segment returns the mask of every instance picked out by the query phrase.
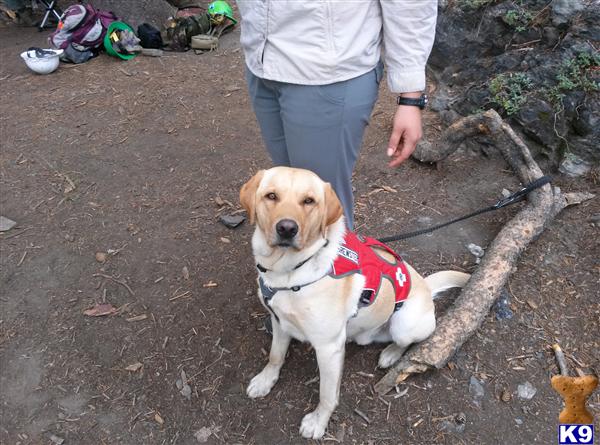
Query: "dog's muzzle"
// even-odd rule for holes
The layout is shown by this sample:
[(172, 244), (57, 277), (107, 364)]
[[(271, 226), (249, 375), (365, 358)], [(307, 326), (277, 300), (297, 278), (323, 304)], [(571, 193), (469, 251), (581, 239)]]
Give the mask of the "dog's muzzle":
[(290, 219), (282, 219), (276, 224), (275, 228), (277, 235), (277, 244), (280, 246), (291, 246), (294, 244), (293, 241), (297, 234), (299, 229), (298, 224), (294, 221)]

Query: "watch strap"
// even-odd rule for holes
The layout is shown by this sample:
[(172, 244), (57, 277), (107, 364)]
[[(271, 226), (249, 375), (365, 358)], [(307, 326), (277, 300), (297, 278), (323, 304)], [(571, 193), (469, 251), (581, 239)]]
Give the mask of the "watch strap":
[(427, 95), (423, 94), (418, 98), (411, 98), (399, 96), (397, 98), (397, 104), (400, 105), (416, 106), (420, 108), (420, 109), (424, 109), (427, 103), (428, 103), (428, 99)]

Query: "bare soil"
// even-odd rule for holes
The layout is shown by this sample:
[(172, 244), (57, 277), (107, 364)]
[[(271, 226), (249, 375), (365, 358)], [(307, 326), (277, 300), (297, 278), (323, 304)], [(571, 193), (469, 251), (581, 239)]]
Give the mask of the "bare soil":
[[(211, 444), (302, 444), (298, 429), (301, 418), (318, 400), (317, 367), (313, 352), (306, 344), (293, 343), (279, 383), (265, 400), (249, 400), (243, 392), (249, 380), (265, 363), (270, 340), (262, 327), (267, 314), (256, 297), (255, 275), (249, 242), (253, 229), (246, 224), (232, 231), (218, 222), (218, 215), (236, 212), (238, 189), (257, 169), (270, 166), (246, 93), (237, 32), (224, 37), (220, 50), (209, 54), (169, 53), (160, 58), (138, 57), (126, 63), (105, 55), (79, 66), (62, 65), (53, 75), (39, 76), (29, 72), (17, 55), (25, 48), (44, 45), (45, 34), (30, 28), (0, 27), (1, 87), (0, 213), (18, 222), (17, 227), (0, 235), (0, 444), (49, 444), (53, 435), (69, 444)], [(599, 326), (600, 235), (590, 218), (600, 213), (600, 202), (596, 199), (563, 212), (522, 257), (508, 286), (514, 318), (498, 321), (492, 312), (479, 331), (461, 349), (447, 368), (409, 379), (397, 392), (378, 399), (371, 387), (385, 373), (375, 367), (381, 347), (348, 345), (340, 401), (324, 441), (347, 444), (438, 444), (555, 443), (561, 399), (551, 388), (549, 377), (558, 372), (550, 344), (560, 342), (572, 367), (587, 373), (600, 369)], [(503, 160), (493, 151), (461, 150), (437, 168), (409, 161), (396, 171), (387, 168), (385, 150), (394, 97), (383, 85), (355, 175), (358, 232), (378, 237), (421, 228), (426, 222), (440, 222), (495, 202), (503, 188), (514, 190), (519, 186)], [(472, 243), (485, 247), (517, 208), (510, 208), (393, 245), (416, 268), (426, 274), (442, 269), (473, 270), (477, 265), (465, 245)], [(556, 175), (555, 184), (568, 191), (598, 191), (597, 175), (572, 181)], [(118, 314), (96, 317), (83, 315), (98, 302), (118, 308)], [(517, 386), (529, 381), (538, 391), (530, 401), (517, 398)], [(440, 130), (436, 114), (426, 113), (426, 134), (434, 139)], [(176, 383), (184, 370), (192, 392), (189, 400), (180, 393)], [(484, 396), (476, 399), (468, 389), (472, 375), (483, 383)], [(588, 404), (600, 420), (600, 394), (598, 390)], [(108, 253), (104, 264), (97, 261), (96, 252)], [(125, 369), (140, 362), (134, 372)]]

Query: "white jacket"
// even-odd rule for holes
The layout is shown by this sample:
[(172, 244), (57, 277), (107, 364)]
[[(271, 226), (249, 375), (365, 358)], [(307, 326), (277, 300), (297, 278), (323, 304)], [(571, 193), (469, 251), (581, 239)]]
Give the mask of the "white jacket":
[(350, 79), (372, 70), (380, 60), (382, 42), (385, 46), (385, 59), (390, 89), (395, 93), (425, 90), (425, 68), (434, 40), (438, 0), (236, 0), (241, 16), (241, 44), (244, 51), (247, 65), (251, 72), (261, 78), (290, 83), (308, 85), (322, 85)]

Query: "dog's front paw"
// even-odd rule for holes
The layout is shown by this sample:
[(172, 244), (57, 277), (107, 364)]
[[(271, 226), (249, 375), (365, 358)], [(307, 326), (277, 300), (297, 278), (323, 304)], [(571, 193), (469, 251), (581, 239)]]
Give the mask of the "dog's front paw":
[(301, 423), (300, 430), (301, 435), (305, 438), (310, 439), (320, 439), (324, 434), (329, 420), (329, 416), (324, 416), (318, 409), (304, 416)]
[(271, 390), (274, 385), (278, 379), (278, 372), (272, 370), (266, 367), (262, 372), (255, 376), (250, 382), (246, 391), (247, 395), (251, 398), (255, 398), (262, 397), (266, 396)]
[(378, 362), (378, 366), (383, 369), (391, 367), (393, 365), (401, 358), (405, 348), (402, 348), (392, 343), (385, 348), (381, 353)]

